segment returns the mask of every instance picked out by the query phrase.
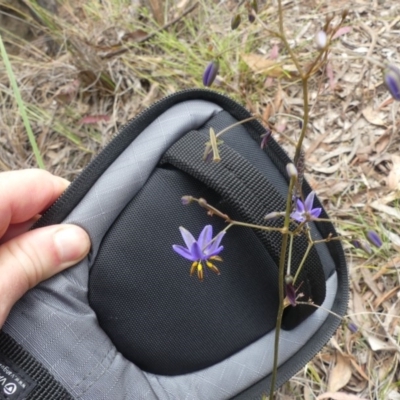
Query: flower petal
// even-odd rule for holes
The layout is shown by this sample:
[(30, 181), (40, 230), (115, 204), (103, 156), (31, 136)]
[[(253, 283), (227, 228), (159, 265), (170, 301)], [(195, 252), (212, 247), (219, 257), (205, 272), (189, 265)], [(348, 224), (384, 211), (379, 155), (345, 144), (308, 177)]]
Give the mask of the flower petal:
[(180, 255), (181, 256), (189, 260), (194, 261), (198, 260), (198, 258), (193, 257), (193, 254), (186, 248), (182, 246), (178, 245), (173, 245), (172, 247), (174, 251)]
[(294, 287), (293, 284), (289, 283), (290, 284), (285, 284), (285, 288), (286, 296), (290, 304), (294, 307), (296, 306), (296, 292)]
[(222, 231), (216, 236), (210, 245), (206, 248), (205, 253), (210, 257), (218, 254), (222, 251), (223, 247), (220, 249), (220, 243), (226, 232), (224, 231)]
[(203, 254), (206, 250), (208, 246), (209, 246), (212, 239), (212, 232), (213, 230), (211, 225), (206, 225), (201, 232), (197, 241), (198, 244)]
[(191, 249), (191, 253), (195, 260), (200, 260), (205, 259), (201, 250), (198, 243), (196, 242), (192, 245)]
[(300, 212), (296, 211), (290, 214), (290, 217), (294, 220), (300, 223), (304, 222), (305, 220), (304, 214)]
[(320, 215), (322, 211), (322, 208), (315, 208), (310, 211), (310, 216), (313, 218), (318, 218)]
[(371, 230), (367, 232), (367, 237), (372, 244), (379, 248), (380, 247), (383, 245), (382, 241), (378, 234), (374, 231)]
[(212, 257), (218, 256), (218, 254), (222, 252), (224, 248), (224, 246), (221, 246), (215, 249), (210, 253), (207, 253), (207, 259), (210, 258), (214, 258)]
[(305, 208), (304, 204), (301, 199), (297, 199), (296, 204), (296, 212), (303, 213), (305, 212)]
[(311, 213), (312, 212), (313, 202), (314, 204), (315, 192), (313, 191), (311, 191), (307, 197), (304, 203), (305, 211), (309, 213)]
[(180, 226), (179, 229), (181, 233), (183, 239), (188, 249), (190, 250), (194, 242), (196, 241), (192, 234), (186, 229), (184, 227)]

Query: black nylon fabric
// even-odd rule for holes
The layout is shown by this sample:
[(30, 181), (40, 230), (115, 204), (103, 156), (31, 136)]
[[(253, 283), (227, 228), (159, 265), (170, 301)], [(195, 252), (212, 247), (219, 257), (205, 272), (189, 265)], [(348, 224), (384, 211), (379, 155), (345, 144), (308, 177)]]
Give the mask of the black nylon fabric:
[[(7, 357), (15, 365), (22, 370), (24, 374), (28, 375), (30, 378), (36, 385), (32, 391), (23, 399), (30, 400), (73, 400), (73, 398), (61, 384), (57, 381), (54, 378), (44, 366), (40, 363), (30, 354), (25, 350), (12, 338), (7, 334), (1, 331), (0, 332), (0, 342), (1, 354)], [(0, 399), (6, 399), (9, 397), (5, 396), (2, 391), (0, 394)]]
[(172, 250), (172, 244), (184, 244), (178, 229), (182, 225), (197, 237), (205, 224), (212, 224), (215, 234), (226, 226), (219, 218), (207, 216), (204, 210), (195, 205), (183, 206), (179, 198), (186, 194), (205, 197), (226, 212), (236, 216), (235, 212), (214, 192), (183, 172), (168, 168), (157, 168), (141, 191), (129, 204), (106, 235), (90, 273), (89, 300), (97, 315), (100, 325), (123, 355), (144, 370), (163, 375), (177, 375), (199, 370), (223, 360), (275, 328), (278, 301), (277, 282), (277, 268), (265, 248), (252, 230), (232, 228), (232, 236), (222, 242), (225, 248), (222, 254), (223, 262), (217, 263), (222, 276), (209, 272), (202, 283), (196, 276), (189, 277), (191, 262), (181, 257)]
[[(98, 317), (100, 324), (124, 356), (145, 370), (159, 374), (170, 375), (188, 373), (217, 363), (256, 340), (275, 327), (277, 306), (277, 275), (281, 235), (277, 233), (235, 228), (226, 236), (222, 277), (209, 276), (206, 282), (200, 284), (194, 277), (188, 280), (189, 261), (183, 259), (172, 252), (171, 244), (183, 244), (177, 227), (183, 225), (197, 236), (204, 225), (212, 223), (216, 232), (227, 226), (220, 219), (207, 217), (204, 209), (197, 206), (183, 207), (180, 203), (180, 197), (186, 194), (205, 198), (212, 204), (233, 217), (253, 223), (263, 223), (265, 214), (271, 211), (284, 208), (285, 199), (261, 173), (234, 151), (223, 146), (222, 163), (211, 165), (202, 161), (202, 153), (207, 136), (199, 132), (190, 132), (167, 151), (162, 164), (167, 168), (157, 168), (138, 196), (133, 199), (107, 234), (91, 270), (89, 300)], [(325, 275), (316, 252), (311, 252), (307, 266), (300, 278), (303, 293), (317, 304), (321, 304), (325, 296)], [(315, 307), (297, 306), (291, 316), (289, 307), (285, 312), (284, 327), (292, 328), (314, 311)], [(166, 165), (174, 154), (186, 159), (191, 174), (202, 168), (203, 176), (195, 175), (196, 180)], [(208, 126), (225, 126), (231, 124), (231, 115), (222, 111), (208, 122)], [(307, 245), (305, 239), (297, 238), (292, 264), (294, 271)], [(253, 148), (254, 141), (240, 130), (239, 137), (243, 148)], [(170, 270), (171, 259), (182, 268)], [(281, 176), (280, 185), (288, 187), (285, 178)], [(110, 260), (109, 254), (114, 254), (116, 258)], [(204, 307), (211, 302), (213, 308)]]
[[(283, 220), (270, 220), (266, 223), (263, 217), (268, 213), (274, 211), (284, 211), (286, 200), (264, 176), (247, 161), (236, 152), (223, 144), (219, 146), (221, 161), (217, 163), (203, 162), (202, 157), (202, 150), (209, 139), (207, 135), (200, 131), (191, 131), (169, 149), (163, 158), (163, 162), (168, 162), (189, 174), (215, 190), (238, 211), (242, 221), (253, 224), (280, 227)], [(312, 248), (305, 264), (299, 276), (297, 287), (301, 286), (304, 301), (310, 299), (316, 304), (321, 305), (325, 297), (325, 275), (316, 250)], [(283, 323), (283, 329), (292, 329), (314, 312), (317, 308), (307, 305), (286, 308)], [(267, 232), (260, 230), (256, 230), (257, 235), (275, 261), (275, 265), (279, 264), (281, 241), (282, 235), (278, 232)], [(294, 239), (292, 257), (292, 274), (294, 275), (307, 247), (307, 240), (304, 235)]]

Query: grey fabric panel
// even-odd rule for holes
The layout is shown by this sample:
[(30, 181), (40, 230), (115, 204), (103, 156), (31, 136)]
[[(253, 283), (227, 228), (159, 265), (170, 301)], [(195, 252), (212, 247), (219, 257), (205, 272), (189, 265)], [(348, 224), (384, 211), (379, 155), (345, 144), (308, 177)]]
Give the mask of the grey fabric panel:
[[(153, 387), (162, 386), (168, 394), (159, 399), (194, 400), (226, 400), (238, 394), (267, 375), (272, 372), (274, 345), (274, 338), (275, 332), (271, 332), (260, 339), (226, 360), (211, 367), (198, 372), (178, 377), (163, 377), (145, 373)], [(327, 280), (327, 288), (326, 299), (319, 309), (303, 323), (291, 331), (282, 331), (281, 336), (279, 360), (280, 365), (294, 355), (318, 330), (328, 316), (327, 310), (331, 310), (337, 291), (337, 274), (335, 273)]]
[(166, 150), (184, 134), (203, 125), (209, 119), (221, 110), (220, 106), (201, 100), (192, 100), (174, 106), (164, 113), (139, 135), (134, 141), (118, 158), (101, 177), (81, 202), (68, 217), (65, 222), (78, 224), (88, 230), (92, 243), (91, 259), (95, 258), (100, 243), (104, 235), (116, 217), (140, 189)]
[[(87, 292), (90, 262), (87, 258), (76, 266), (43, 283), (23, 297), (13, 309), (3, 328), (5, 332), (9, 334), (43, 364), (65, 387), (76, 399), (94, 400), (109, 399), (126, 399), (149, 400), (162, 399), (191, 400), (228, 399), (271, 372), (274, 336), (272, 332), (223, 362), (199, 372), (176, 377), (165, 377), (143, 372), (121, 356), (98, 325), (96, 316), (88, 304)], [(173, 107), (162, 115), (135, 140), (110, 167), (66, 220), (83, 226), (91, 235), (94, 256), (103, 237), (116, 217), (144, 183), (160, 157), (171, 144), (187, 131), (200, 127), (207, 120), (221, 110), (217, 105), (203, 101), (189, 101)], [(280, 362), (287, 360), (316, 332), (328, 315), (320, 308), (304, 323), (292, 331), (282, 333)], [(335, 273), (327, 282), (327, 296), (322, 306), (330, 310), (337, 291), (337, 278)]]

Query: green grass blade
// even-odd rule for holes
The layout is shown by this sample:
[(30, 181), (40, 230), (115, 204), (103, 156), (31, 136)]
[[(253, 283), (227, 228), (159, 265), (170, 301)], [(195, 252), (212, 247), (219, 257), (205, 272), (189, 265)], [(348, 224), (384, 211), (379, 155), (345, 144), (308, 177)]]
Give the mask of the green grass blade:
[(40, 169), (46, 169), (39, 151), (34, 135), (30, 125), (24, 103), (21, 96), (15, 76), (13, 72), (12, 68), (7, 52), (3, 43), (1, 35), (0, 36), (0, 52), (4, 62), (6, 68), (7, 74), (11, 84), (18, 106), (29, 139), (35, 158), (38, 165)]

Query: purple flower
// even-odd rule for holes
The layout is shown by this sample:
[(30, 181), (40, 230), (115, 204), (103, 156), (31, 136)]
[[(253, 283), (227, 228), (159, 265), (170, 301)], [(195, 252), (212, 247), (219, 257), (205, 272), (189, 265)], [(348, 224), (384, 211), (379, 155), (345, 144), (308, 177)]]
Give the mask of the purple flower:
[(271, 130), (267, 129), (266, 129), (265, 133), (260, 136), (262, 140), (261, 141), (261, 149), (264, 149), (267, 145), (272, 133)]
[(292, 283), (285, 283), (285, 288), (286, 296), (287, 300), (291, 306), (295, 307), (296, 305), (296, 291)]
[(253, 13), (249, 13), (248, 15), (248, 19), (250, 23), (253, 23), (255, 20), (256, 19), (254, 14)]
[(364, 251), (369, 255), (370, 255), (372, 254), (372, 250), (368, 243), (366, 241), (362, 240), (355, 239), (351, 241), (351, 242), (354, 247), (358, 249), (362, 249)]
[(397, 67), (393, 65), (389, 65), (384, 75), (384, 81), (387, 88), (391, 94), (394, 99), (399, 101), (400, 99), (400, 69)]
[(208, 87), (211, 86), (215, 79), (218, 73), (219, 69), (219, 62), (218, 60), (214, 60), (209, 63), (204, 72), (203, 77), (203, 82), (204, 86)]
[(351, 322), (350, 321), (347, 325), (349, 329), (352, 333), (356, 333), (358, 330), (358, 329), (357, 325)]
[(378, 234), (374, 231), (371, 230), (367, 232), (367, 237), (370, 242), (378, 248), (382, 246), (382, 241)]
[(197, 270), (198, 277), (202, 282), (204, 274), (204, 264), (215, 273), (220, 274), (218, 268), (211, 262), (209, 260), (223, 261), (219, 256), (224, 247), (219, 244), (225, 234), (224, 230), (221, 232), (213, 239), (212, 237), (213, 229), (211, 225), (206, 225), (201, 232), (197, 241), (189, 231), (182, 227), (179, 228), (183, 239), (186, 245), (186, 248), (180, 245), (173, 245), (173, 250), (181, 256), (193, 262), (190, 271), (190, 276)]
[(295, 211), (290, 214), (291, 218), (297, 222), (301, 223), (312, 220), (318, 218), (321, 213), (322, 209), (320, 208), (313, 208), (313, 205), (315, 196), (315, 192), (311, 191), (304, 202), (301, 199), (297, 199), (296, 203), (296, 207)]

